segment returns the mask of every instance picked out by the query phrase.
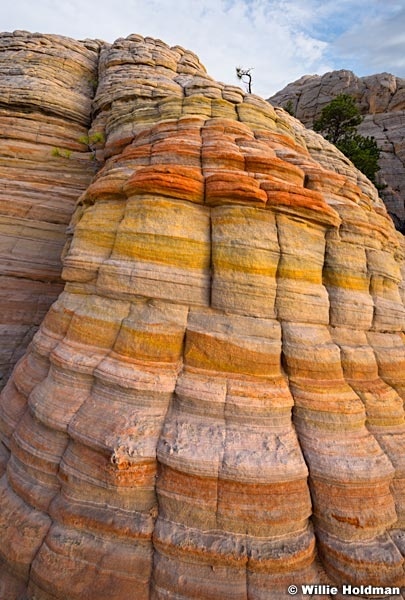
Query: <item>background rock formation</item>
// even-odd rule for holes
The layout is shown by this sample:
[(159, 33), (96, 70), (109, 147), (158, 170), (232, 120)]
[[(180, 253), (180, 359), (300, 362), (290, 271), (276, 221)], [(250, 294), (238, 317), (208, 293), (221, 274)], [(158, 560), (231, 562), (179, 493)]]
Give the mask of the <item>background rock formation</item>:
[(133, 34), (101, 49), (92, 130), (105, 132), (105, 163), (78, 203), (64, 260), (65, 289), (51, 309), (0, 397), (0, 598), (14, 599), (107, 600), (137, 599), (262, 600), (287, 598), (287, 585), (299, 582), (404, 585), (404, 392), (404, 246), (373, 186), (326, 141), (262, 99), (211, 79), (192, 52)]
[(397, 228), (405, 233), (405, 80), (388, 73), (384, 73), (360, 78), (347, 70), (328, 72), (322, 76), (314, 75), (307, 75), (288, 85), (268, 100), (274, 105), (284, 107), (291, 100), (294, 115), (308, 127), (312, 127), (314, 120), (320, 115), (321, 109), (340, 93), (347, 93), (355, 98), (364, 118), (357, 131), (364, 136), (373, 136), (381, 150), (379, 164), (381, 168), (377, 175), (380, 185), (385, 186), (380, 193)]
[(94, 174), (94, 166), (87, 145), (79, 141), (86, 134), (90, 123), (91, 101), (97, 81), (98, 43), (90, 40), (79, 42), (64, 37), (18, 32), (0, 34), (0, 389), (4, 384), (10, 370), (22, 355), (51, 304), (62, 290), (60, 255), (65, 241), (65, 231), (71, 217), (78, 195), (85, 190)]

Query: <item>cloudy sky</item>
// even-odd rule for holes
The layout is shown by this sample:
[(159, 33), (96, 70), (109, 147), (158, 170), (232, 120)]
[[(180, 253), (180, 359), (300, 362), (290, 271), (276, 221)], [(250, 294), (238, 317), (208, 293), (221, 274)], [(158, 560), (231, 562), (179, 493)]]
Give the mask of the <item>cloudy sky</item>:
[(254, 93), (267, 97), (304, 74), (322, 73), (337, 69), (350, 69), (360, 76), (386, 71), (405, 78), (405, 0), (119, 0), (63, 0), (59, 2), (52, 0), (6, 0), (1, 11), (0, 30), (9, 31), (19, 29), (66, 35), (80, 40), (86, 37), (102, 39), (109, 42), (133, 33), (160, 38), (170, 45), (180, 45), (196, 52), (213, 77), (227, 83), (238, 83), (235, 74), (235, 67), (252, 68)]

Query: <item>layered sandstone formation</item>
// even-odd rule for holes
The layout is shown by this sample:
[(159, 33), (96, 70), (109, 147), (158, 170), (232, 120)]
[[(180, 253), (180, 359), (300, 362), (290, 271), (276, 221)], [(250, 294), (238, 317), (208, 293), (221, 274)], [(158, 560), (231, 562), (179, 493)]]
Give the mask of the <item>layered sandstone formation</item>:
[(94, 166), (88, 146), (80, 141), (86, 135), (90, 122), (91, 102), (97, 77), (98, 43), (93, 41), (80, 42), (62, 37), (18, 32), (0, 34), (0, 376), (0, 389), (4, 384), (10, 370), (24, 351), (50, 306), (62, 290), (60, 255), (65, 241), (65, 231), (71, 217), (77, 197), (85, 190), (94, 174)]
[(314, 75), (307, 75), (288, 85), (268, 100), (274, 105), (284, 107), (290, 102), (294, 115), (308, 127), (312, 126), (314, 121), (320, 114), (323, 107), (339, 94), (346, 93), (355, 98), (365, 119), (357, 129), (361, 135), (374, 137), (381, 151), (379, 163), (380, 169), (377, 175), (378, 181), (383, 188), (380, 193), (397, 228), (405, 233), (405, 80), (388, 73), (384, 73), (360, 78), (347, 70), (328, 72), (322, 76)]
[(192, 52), (133, 34), (101, 49), (92, 131), (104, 131), (106, 162), (77, 204), (64, 263), (65, 286), (3, 392), (0, 404), (0, 541), (0, 598), (58, 600), (164, 600), (263, 600), (288, 598), (287, 585), (325, 582), (398, 586), (404, 584), (405, 469), (404, 374), (404, 246), (373, 186), (327, 142), (263, 100), (211, 79)]

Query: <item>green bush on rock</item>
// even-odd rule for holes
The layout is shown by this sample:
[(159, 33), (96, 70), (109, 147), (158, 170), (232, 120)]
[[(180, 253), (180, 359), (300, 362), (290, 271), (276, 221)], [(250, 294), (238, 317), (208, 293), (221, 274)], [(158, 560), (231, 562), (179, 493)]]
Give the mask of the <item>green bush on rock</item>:
[(376, 185), (376, 174), (379, 169), (378, 160), (380, 155), (380, 151), (374, 138), (372, 137), (364, 137), (357, 133), (357, 126), (362, 122), (363, 118), (357, 105), (354, 98), (346, 94), (340, 94), (322, 109), (320, 117), (314, 123), (314, 130), (322, 134), (327, 140), (331, 142), (344, 154), (352, 161), (354, 165), (370, 179)]

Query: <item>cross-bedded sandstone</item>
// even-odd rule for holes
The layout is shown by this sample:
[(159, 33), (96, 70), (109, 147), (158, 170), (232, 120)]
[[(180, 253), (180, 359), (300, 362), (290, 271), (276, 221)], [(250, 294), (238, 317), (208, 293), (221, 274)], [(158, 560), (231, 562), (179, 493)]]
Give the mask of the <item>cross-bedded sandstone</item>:
[(65, 231), (71, 217), (78, 195), (85, 190), (94, 174), (94, 163), (86, 145), (81, 141), (86, 135), (90, 122), (91, 104), (97, 77), (99, 43), (91, 40), (80, 42), (65, 37), (19, 32), (0, 34), (0, 380), (0, 388), (4, 385), (11, 369), (24, 352), (50, 306), (62, 290), (60, 257), (65, 241)]
[(105, 132), (105, 163), (78, 202), (64, 262), (65, 289), (48, 312), (25, 357), (19, 362), (0, 399), (2, 477), (0, 481), (0, 590), (6, 598), (69, 599), (139, 599), (262, 600), (286, 598), (290, 583), (404, 584), (401, 533), (404, 523), (403, 300), (403, 244), (373, 186), (324, 140), (261, 99), (212, 80), (193, 53), (150, 38), (131, 36), (101, 50), (92, 130)]

